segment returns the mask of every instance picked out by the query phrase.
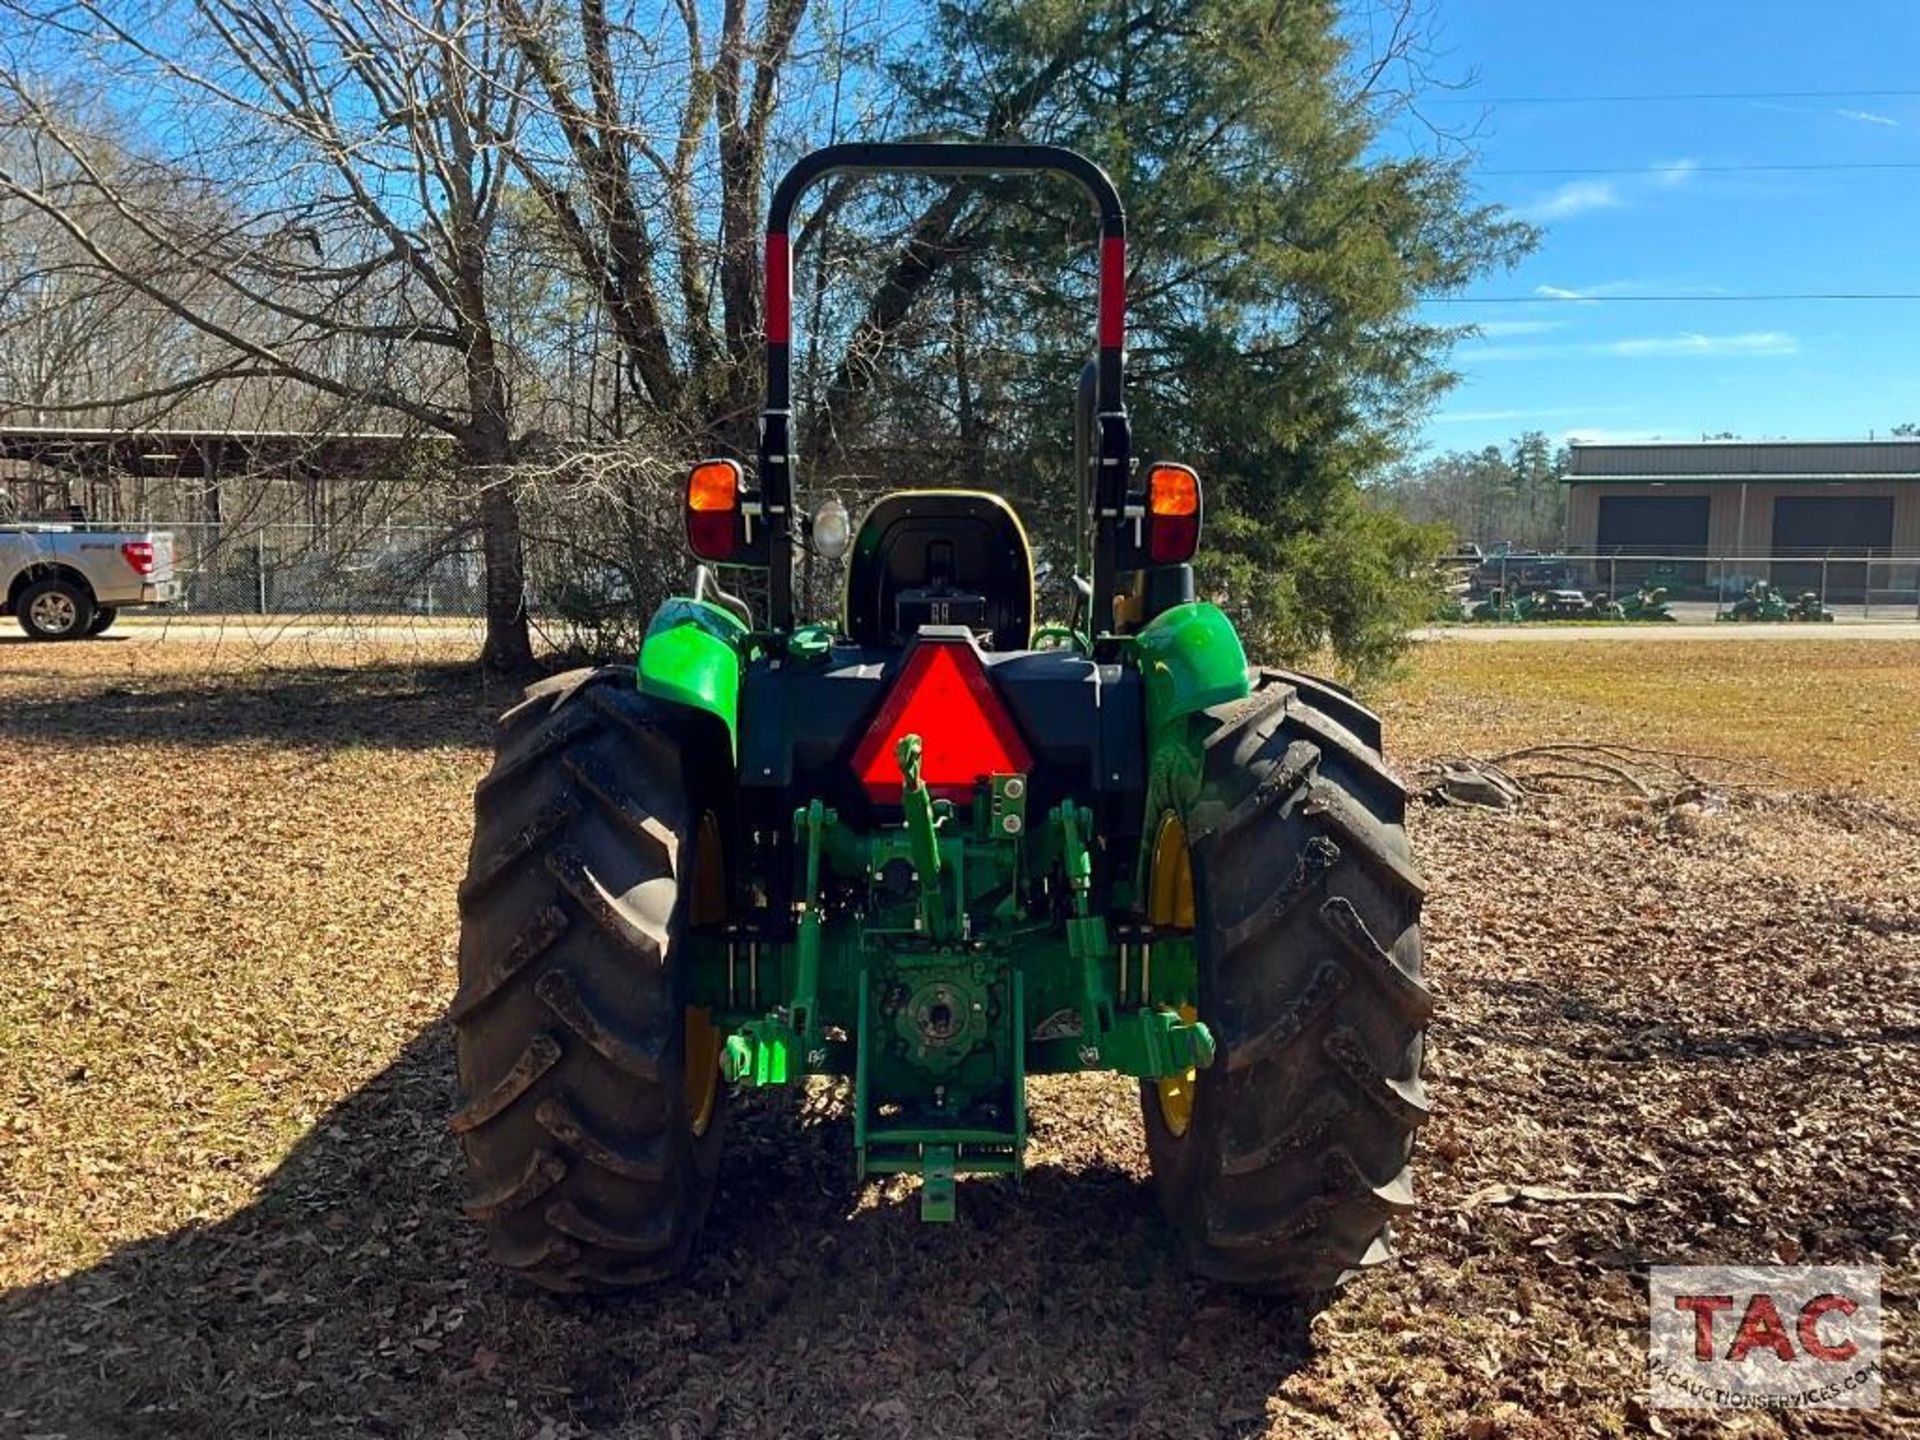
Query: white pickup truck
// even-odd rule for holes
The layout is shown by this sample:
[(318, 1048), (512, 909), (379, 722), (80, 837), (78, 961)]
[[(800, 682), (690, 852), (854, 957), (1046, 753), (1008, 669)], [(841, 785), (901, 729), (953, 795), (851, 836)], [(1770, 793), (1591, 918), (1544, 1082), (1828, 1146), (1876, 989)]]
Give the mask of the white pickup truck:
[(0, 524), (0, 615), (12, 614), (29, 637), (39, 640), (76, 639), (105, 632), (123, 607), (165, 604), (178, 598), (180, 585), (173, 572), (173, 536), (165, 531), (127, 531), (57, 523)]

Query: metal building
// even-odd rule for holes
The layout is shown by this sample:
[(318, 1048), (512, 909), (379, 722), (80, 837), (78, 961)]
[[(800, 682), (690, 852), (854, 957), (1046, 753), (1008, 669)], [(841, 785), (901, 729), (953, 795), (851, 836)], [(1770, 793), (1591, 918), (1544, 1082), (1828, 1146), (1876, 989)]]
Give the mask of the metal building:
[(1920, 439), (1858, 441), (1730, 441), (1575, 444), (1567, 476), (1567, 547), (1575, 554), (1688, 557), (1767, 561), (1746, 568), (1784, 588), (1815, 588), (1818, 581), (1834, 592), (1913, 588), (1920, 558)]

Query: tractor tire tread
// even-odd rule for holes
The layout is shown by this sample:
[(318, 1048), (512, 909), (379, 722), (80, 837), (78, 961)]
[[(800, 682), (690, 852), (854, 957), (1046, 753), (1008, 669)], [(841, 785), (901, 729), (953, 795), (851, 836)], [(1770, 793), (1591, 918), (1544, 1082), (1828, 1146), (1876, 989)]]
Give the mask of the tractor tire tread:
[(549, 969), (534, 983), (533, 990), (555, 1017), (609, 1064), (633, 1080), (656, 1085), (663, 1079), (664, 1049), (622, 1033), (617, 1023), (586, 1000), (567, 969)]
[[(1369, 931), (1349, 899), (1343, 896), (1332, 896), (1319, 908), (1318, 917), (1322, 925), (1337, 941), (1344, 952), (1402, 1013), (1410, 1023), (1424, 1024), (1433, 1017), (1435, 1005), (1431, 991), (1415, 976), (1408, 973)], [(1423, 891), (1417, 889), (1412, 892), (1417, 898)]]
[(485, 856), (473, 859), (457, 893), (463, 915), (471, 910), (503, 881), (509, 879), (527, 857), (539, 850), (548, 839), (564, 830), (579, 814), (579, 801), (573, 797), (564, 796), (544, 807), (527, 822), (493, 846)]
[(1347, 787), (1315, 778), (1308, 783), (1305, 813), (1349, 845), (1364, 850), (1370, 867), (1417, 899), (1424, 895), (1425, 882), (1402, 846), (1398, 847), (1383, 832), (1375, 816), (1363, 807)]
[(1301, 781), (1310, 774), (1320, 759), (1320, 747), (1306, 741), (1298, 741), (1289, 746), (1279, 765), (1212, 827), (1190, 836), (1190, 844), (1218, 846), (1275, 807), (1294, 799)]
[(1356, 726), (1340, 717), (1355, 701), (1323, 713), (1325, 687), (1262, 671), (1250, 696), (1208, 712), (1212, 728), (1202, 739), (1204, 774), (1189, 826), (1202, 968), (1201, 1011), (1220, 1037), (1215, 1062), (1201, 1077), (1189, 1126), (1176, 1137), (1160, 1118), (1152, 1084), (1143, 1087), (1156, 1188), (1197, 1272), (1241, 1288), (1309, 1299), (1387, 1258), (1392, 1221), (1412, 1208), (1410, 1160), (1414, 1133), (1429, 1111), (1420, 1071), (1433, 999), (1420, 980), (1419, 910), (1424, 887), (1404, 837), (1405, 789)]
[[(549, 1233), (523, 1243), (497, 1232), (489, 1239), (487, 1256), (494, 1263), (508, 1269), (525, 1273), (543, 1284), (550, 1276), (565, 1275), (565, 1268), (579, 1259), (579, 1247), (571, 1241)], [(546, 1288), (566, 1290), (576, 1288), (569, 1284), (548, 1284)]]
[(550, 903), (536, 911), (499, 955), (485, 957), (462, 983), (449, 1006), (448, 1019), (455, 1024), (464, 1020), (496, 994), (525, 967), (550, 949), (566, 931), (570, 923), (566, 911)]
[(563, 712), (564, 718), (553, 725), (541, 728), (532, 742), (509, 757), (504, 756), (477, 784), (475, 792), (476, 807), (484, 804), (490, 796), (513, 785), (527, 772), (573, 744), (587, 731), (593, 728), (594, 721), (583, 711), (572, 709)]
[(1312, 1147), (1322, 1147), (1333, 1135), (1333, 1129), (1352, 1109), (1351, 1101), (1339, 1091), (1327, 1091), (1313, 1098), (1296, 1118), (1277, 1136), (1253, 1146), (1231, 1142), (1222, 1147), (1221, 1172), (1230, 1175), (1254, 1173), (1268, 1165)]
[(1291, 1046), (1305, 1029), (1335, 1002), (1351, 983), (1348, 971), (1337, 964), (1326, 962), (1320, 965), (1301, 992), (1265, 1027), (1241, 1040), (1226, 1042), (1225, 1062), (1228, 1072), (1246, 1069), (1257, 1063), (1274, 1059)]
[(609, 667), (553, 677), (535, 686), (501, 719), (493, 773), (476, 791), (476, 830), (468, 879), (461, 887), (460, 985), (449, 1011), (455, 1033), (461, 1105), (449, 1123), (461, 1139), (469, 1173), (468, 1213), (486, 1226), (488, 1255), (529, 1282), (554, 1291), (599, 1293), (665, 1277), (682, 1268), (711, 1203), (726, 1105), (722, 1093), (711, 1121), (697, 1134), (688, 1122), (683, 1070), (684, 967), (676, 963), (685, 903), (678, 873), (696, 826), (703, 786), (721, 783), (728, 757), (712, 753), (712, 733), (637, 690), (631, 669)]
[(657, 1139), (642, 1147), (624, 1147), (602, 1136), (559, 1096), (549, 1096), (536, 1108), (536, 1118), (547, 1132), (582, 1159), (625, 1179), (657, 1183), (665, 1177), (668, 1165), (667, 1146)]
[(551, 1150), (536, 1149), (529, 1153), (527, 1162), (520, 1174), (492, 1191), (470, 1197), (462, 1204), (466, 1214), (474, 1220), (489, 1220), (502, 1213), (524, 1207), (550, 1191), (564, 1176), (567, 1168), (564, 1160)]
[(548, 1207), (545, 1218), (553, 1228), (585, 1244), (626, 1255), (654, 1255), (671, 1246), (674, 1239), (674, 1224), (671, 1216), (652, 1216), (643, 1229), (631, 1231), (623, 1230), (590, 1217), (572, 1202), (562, 1200)]
[(612, 939), (635, 960), (658, 966), (662, 957), (662, 934), (600, 884), (587, 858), (575, 846), (563, 844), (547, 849), (543, 867), (596, 933)]
[(496, 1118), (523, 1095), (543, 1075), (560, 1060), (561, 1048), (550, 1034), (541, 1032), (531, 1038), (519, 1058), (493, 1086), (456, 1112), (448, 1124), (456, 1134), (465, 1134)]
[(656, 861), (669, 876), (677, 879), (678, 845), (673, 832), (641, 807), (632, 796), (621, 791), (618, 782), (598, 759), (579, 754), (568, 754), (561, 762), (583, 791), (636, 839), (653, 850)]
[(1382, 722), (1377, 713), (1357, 700), (1349, 690), (1333, 681), (1282, 668), (1266, 667), (1261, 670), (1256, 684), (1290, 686), (1317, 715), (1339, 725), (1350, 733), (1366, 748), (1376, 753), (1381, 752)]

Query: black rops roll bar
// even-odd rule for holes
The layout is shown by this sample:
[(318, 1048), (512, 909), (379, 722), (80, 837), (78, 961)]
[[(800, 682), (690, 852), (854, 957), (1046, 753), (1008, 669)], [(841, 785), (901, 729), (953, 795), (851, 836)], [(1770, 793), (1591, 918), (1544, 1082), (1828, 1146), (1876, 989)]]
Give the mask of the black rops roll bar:
[(898, 173), (938, 175), (1057, 174), (1076, 181), (1094, 202), (1101, 225), (1095, 394), (1093, 603), (1088, 630), (1096, 634), (1111, 614), (1116, 542), (1124, 521), (1130, 465), (1130, 432), (1123, 401), (1125, 318), (1125, 214), (1117, 189), (1101, 167), (1076, 151), (1049, 145), (966, 143), (857, 143), (829, 146), (805, 156), (790, 169), (773, 192), (766, 239), (766, 402), (760, 430), (758, 480), (768, 547), (770, 623), (778, 631), (792, 628), (792, 519), (793, 467), (790, 382), (792, 280), (789, 229), (795, 204), (808, 188), (827, 175)]

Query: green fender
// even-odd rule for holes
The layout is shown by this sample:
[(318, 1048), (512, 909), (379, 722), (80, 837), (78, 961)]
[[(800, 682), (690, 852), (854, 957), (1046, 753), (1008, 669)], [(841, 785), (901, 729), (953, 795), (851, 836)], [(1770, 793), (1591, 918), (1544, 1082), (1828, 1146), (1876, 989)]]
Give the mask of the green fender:
[(737, 616), (713, 604), (677, 595), (662, 603), (649, 625), (637, 661), (638, 687), (642, 693), (715, 715), (726, 725), (732, 747), (737, 755), (737, 714), (741, 672), (748, 645), (748, 628)]
[(1143, 627), (1134, 639), (1134, 653), (1144, 684), (1149, 732), (1158, 733), (1189, 715), (1248, 695), (1250, 688), (1245, 652), (1231, 622), (1217, 606), (1206, 602), (1187, 602), (1167, 609)]

